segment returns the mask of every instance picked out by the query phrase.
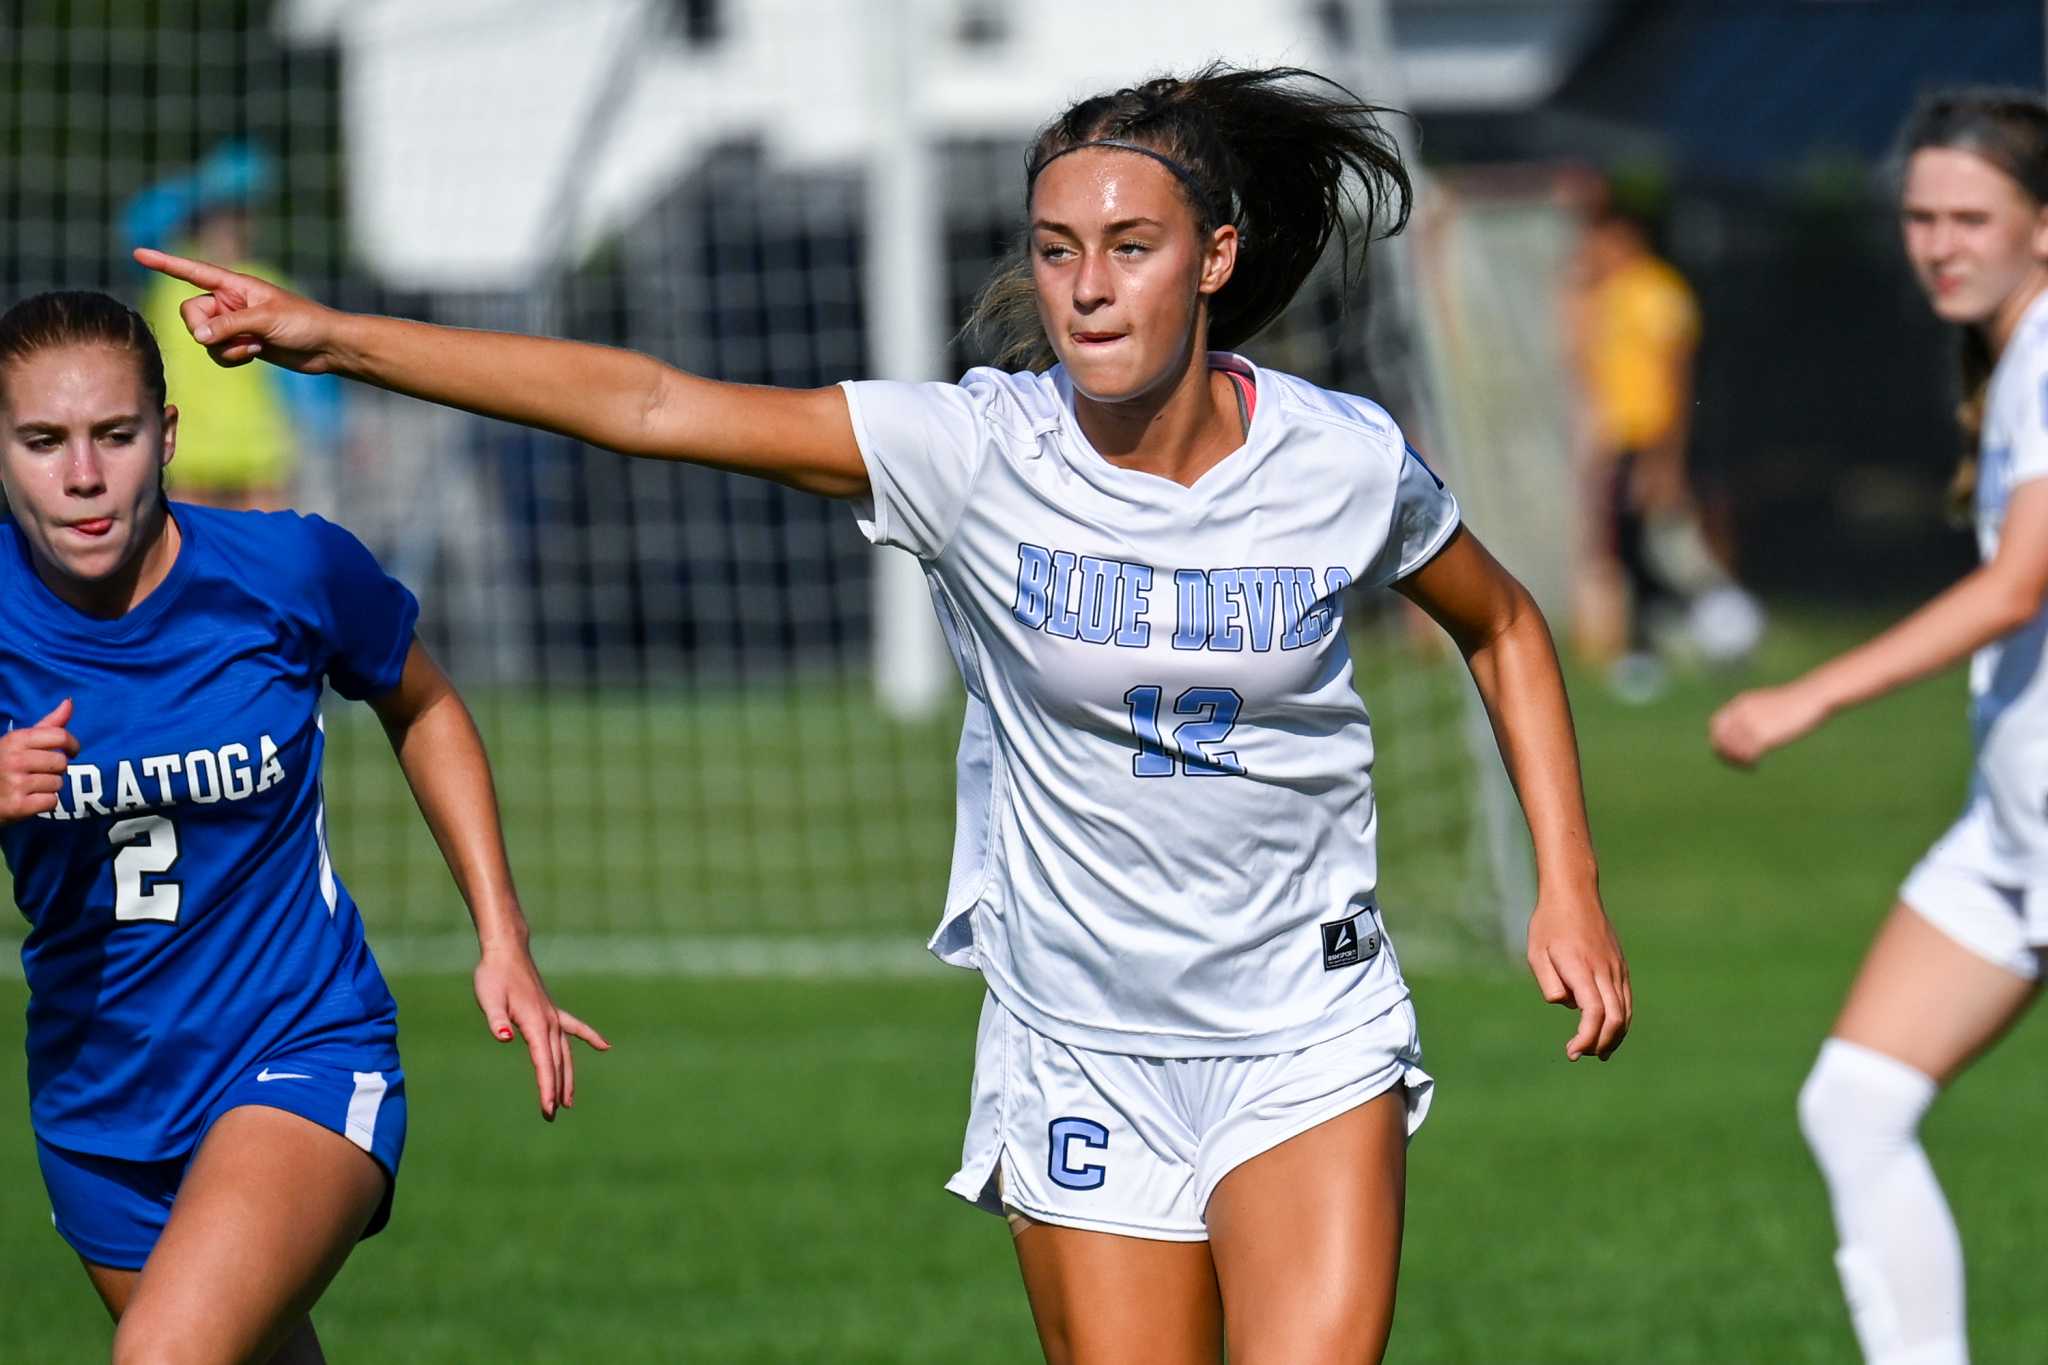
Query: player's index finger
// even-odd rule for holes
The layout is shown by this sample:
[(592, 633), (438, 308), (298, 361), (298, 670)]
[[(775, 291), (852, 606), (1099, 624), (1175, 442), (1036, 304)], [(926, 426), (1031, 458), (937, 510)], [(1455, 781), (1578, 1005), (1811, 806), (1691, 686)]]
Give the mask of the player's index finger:
[(232, 272), (206, 262), (191, 259), (144, 247), (134, 249), (133, 258), (141, 265), (208, 290), (216, 289), (230, 282), (234, 277)]
[(521, 1028), (526, 1038), (539, 1092), (539, 1097), (544, 1115), (551, 1117), (555, 1101), (556, 1085), (551, 1044), (543, 1029), (526, 1029), (523, 1024)]
[(74, 754), (78, 751), (78, 743), (69, 731), (59, 726), (40, 724), (33, 727), (7, 732), (15, 746), (30, 750), (61, 751)]

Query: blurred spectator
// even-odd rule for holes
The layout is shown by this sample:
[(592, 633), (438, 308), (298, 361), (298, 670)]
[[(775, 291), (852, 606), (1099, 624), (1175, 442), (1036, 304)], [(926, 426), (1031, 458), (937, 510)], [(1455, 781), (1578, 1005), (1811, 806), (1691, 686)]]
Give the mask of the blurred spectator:
[(1627, 699), (1646, 700), (1661, 690), (1665, 672), (1659, 646), (1680, 640), (1709, 660), (1725, 661), (1748, 654), (1760, 633), (1762, 615), (1709, 548), (1689, 482), (1686, 455), (1700, 319), (1693, 292), (1678, 271), (1654, 251), (1645, 222), (1602, 196), (1587, 224), (1566, 303), (1569, 351), (1582, 391), (1580, 478), (1587, 528), (1576, 576), (1573, 625), (1580, 657), (1607, 668), (1616, 691)]
[[(162, 347), (169, 398), (181, 410), (177, 450), (166, 476), (173, 495), (187, 501), (232, 508), (277, 509), (297, 500), (302, 455), (311, 455), (322, 468), (331, 464), (340, 439), (341, 390), (332, 377), (299, 375), (266, 364), (220, 369), (189, 336), (179, 319), (179, 304), (198, 291), (166, 277), (152, 274), (137, 305)], [(258, 147), (232, 141), (217, 148), (190, 173), (143, 189), (126, 204), (121, 222), (129, 246), (148, 246), (235, 264), (234, 269), (282, 283), (282, 272), (252, 256), (252, 209), (272, 187), (273, 160)]]

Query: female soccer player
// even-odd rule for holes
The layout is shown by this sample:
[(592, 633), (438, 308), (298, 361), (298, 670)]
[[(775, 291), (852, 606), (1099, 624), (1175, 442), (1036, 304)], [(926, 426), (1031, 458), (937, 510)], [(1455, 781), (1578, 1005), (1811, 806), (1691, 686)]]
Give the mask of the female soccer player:
[(1397, 584), (1464, 647), (1526, 804), (1541, 868), (1528, 957), (1546, 996), (1583, 1012), (1567, 1055), (1613, 1052), (1631, 1014), (1626, 968), (1598, 898), (1568, 710), (1548, 632), (1529, 595), (1459, 526), (1456, 505), (1381, 409), (1228, 354), (1281, 311), (1343, 223), (1347, 182), (1357, 177), (1368, 212), (1406, 216), (1408, 180), (1372, 109), (1303, 71), (1212, 69), (1087, 99), (1047, 126), (1030, 153), (1028, 248), (986, 291), (977, 316), (1019, 370), (975, 369), (958, 384), (859, 382), (805, 393), (716, 383), (613, 349), (337, 313), (218, 267), (146, 253), (138, 259), (211, 291), (186, 304), (186, 322), (218, 358), (330, 371), (638, 455), (695, 461), (850, 500), (867, 535), (920, 557), (967, 688), (954, 873), (934, 951), (987, 979), (964, 1161), (949, 1188), (1011, 1218), (1027, 1291), (1050, 1361), (1212, 1362), (1302, 1362), (1378, 1360), (1391, 1325), (1408, 1137), (1427, 1105), (1412, 1009), (1377, 910), (1371, 728), (1351, 680), (1343, 588)]
[(357, 1241), (386, 1222), (405, 1131), (406, 1095), (395, 1044), (395, 1005), (366, 946), (358, 910), (327, 858), (321, 787), (323, 682), (375, 708), (475, 919), (482, 946), (476, 997), (498, 1038), (526, 1037), (546, 1117), (574, 1099), (568, 1035), (605, 1047), (600, 1035), (552, 1004), (536, 969), (504, 856), (486, 759), (467, 709), (413, 635), (417, 603), (349, 534), (321, 519), (167, 504), (161, 478), (175, 451), (177, 424), (155, 342), (141, 318), (104, 294), (50, 292), (0, 314), (0, 479), (12, 516), (0, 539), (0, 839), (30, 931), (24, 945), (31, 1114), (54, 1220), (117, 1321), (113, 1360), (318, 1362), (322, 1356), (307, 1313)]
[(2048, 694), (2040, 685), (2048, 622), (2048, 303), (2048, 111), (2035, 95), (1965, 91), (1930, 98), (1907, 124), (1901, 206), (1906, 254), (1937, 316), (1960, 326), (1965, 398), (1958, 412), (1970, 446), (1954, 491), (1972, 503), (1983, 564), (1899, 625), (1790, 683), (1740, 694), (1712, 717), (1711, 743), (1727, 761), (1745, 767), (1816, 728), (1831, 715), (1945, 668), (1970, 652), (1976, 766), (1965, 812), (1909, 875), (1800, 1094), (1799, 1118), (1830, 1192), (1840, 1243), (1837, 1262), (1865, 1359), (1885, 1365), (1958, 1365), (1967, 1358), (1962, 1257), (1953, 1219), (1916, 1135), (1919, 1121), (1939, 1091), (2010, 1026), (2036, 994), (2048, 932)]

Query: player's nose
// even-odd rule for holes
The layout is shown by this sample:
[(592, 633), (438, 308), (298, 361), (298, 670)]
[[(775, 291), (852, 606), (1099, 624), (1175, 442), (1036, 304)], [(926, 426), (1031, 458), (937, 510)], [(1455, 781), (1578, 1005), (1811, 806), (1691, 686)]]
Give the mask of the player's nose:
[(1083, 310), (1096, 308), (1113, 301), (1113, 287), (1106, 257), (1098, 253), (1084, 251), (1080, 265), (1074, 276), (1073, 294), (1075, 305)]
[(104, 467), (98, 452), (90, 440), (73, 443), (68, 452), (64, 470), (64, 486), (67, 493), (82, 496), (92, 496), (105, 489)]

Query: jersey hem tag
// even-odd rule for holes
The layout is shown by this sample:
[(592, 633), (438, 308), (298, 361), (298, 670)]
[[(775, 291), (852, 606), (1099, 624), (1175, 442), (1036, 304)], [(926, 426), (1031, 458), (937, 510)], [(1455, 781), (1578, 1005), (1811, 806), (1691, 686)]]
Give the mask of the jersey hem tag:
[(1362, 964), (1376, 958), (1381, 948), (1381, 937), (1371, 917), (1371, 905), (1366, 905), (1345, 919), (1320, 924), (1324, 970), (1330, 971)]

